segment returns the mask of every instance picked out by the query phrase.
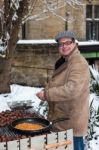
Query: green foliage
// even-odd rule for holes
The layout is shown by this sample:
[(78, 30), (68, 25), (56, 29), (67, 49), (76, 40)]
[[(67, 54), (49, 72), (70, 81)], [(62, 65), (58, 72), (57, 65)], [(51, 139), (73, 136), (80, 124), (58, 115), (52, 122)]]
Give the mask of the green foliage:
[(86, 136), (87, 141), (88, 141), (92, 140), (95, 133), (94, 130), (94, 126), (96, 118), (96, 111), (93, 107), (92, 105), (93, 103), (93, 99), (90, 105), (90, 109), (89, 118), (88, 129), (87, 138)]
[(97, 96), (99, 96), (99, 83), (97, 81), (93, 81), (90, 87), (91, 94), (92, 93), (96, 93)]

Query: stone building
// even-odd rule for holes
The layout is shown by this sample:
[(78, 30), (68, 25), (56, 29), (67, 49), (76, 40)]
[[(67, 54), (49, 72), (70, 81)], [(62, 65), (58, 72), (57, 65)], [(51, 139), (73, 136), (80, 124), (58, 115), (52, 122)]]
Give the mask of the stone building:
[[(54, 10), (57, 15), (57, 16), (50, 12), (46, 12), (43, 17), (41, 16), (36, 20), (32, 19), (28, 21), (27, 22), (24, 26), (23, 24), (22, 34), (22, 38), (25, 39), (53, 39), (57, 32), (59, 31), (66, 30), (64, 29), (72, 30), (76, 33), (77, 37), (77, 39), (81, 41), (92, 40), (99, 40), (99, 0), (85, 0), (81, 1), (81, 5), (72, 5), (67, 4), (67, 6), (60, 4), (59, 5), (60, 1), (63, 3), (63, 1), (62, 0), (53, 0), (53, 3), (57, 2), (56, 3), (56, 5), (52, 7), (56, 7), (55, 6), (58, 8), (59, 6), (57, 5), (64, 6), (59, 9)], [(43, 12), (44, 8), (42, 5), (43, 5), (42, 0), (39, 0), (38, 6), (36, 6), (36, 12), (34, 11), (35, 14), (39, 14), (40, 9), (40, 7)], [(65, 21), (62, 19), (61, 18), (62, 16), (65, 20)], [(41, 19), (44, 17), (46, 19)], [(50, 1), (52, 0), (48, 0)], [(60, 15), (61, 17), (59, 17)]]

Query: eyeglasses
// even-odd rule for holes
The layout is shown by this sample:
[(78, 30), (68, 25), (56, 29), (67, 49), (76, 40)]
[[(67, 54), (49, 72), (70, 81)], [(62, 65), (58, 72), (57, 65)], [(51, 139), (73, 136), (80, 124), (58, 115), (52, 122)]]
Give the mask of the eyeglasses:
[(70, 45), (74, 42), (72, 41), (65, 41), (67, 42), (59, 43), (58, 42), (58, 46), (61, 47)]

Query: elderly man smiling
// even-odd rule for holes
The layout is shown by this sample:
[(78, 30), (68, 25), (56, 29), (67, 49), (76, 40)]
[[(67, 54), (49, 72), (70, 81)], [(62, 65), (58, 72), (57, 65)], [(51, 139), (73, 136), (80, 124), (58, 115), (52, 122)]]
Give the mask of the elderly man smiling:
[(55, 65), (55, 69), (52, 77), (48, 82), (44, 90), (43, 90), (36, 94), (40, 99), (44, 101), (48, 101), (49, 107), (48, 118), (51, 122), (53, 119), (69, 117), (69, 120), (65, 120), (54, 124), (53, 129), (55, 131), (59, 131), (66, 130), (71, 128), (73, 129), (74, 141), (74, 150), (84, 150), (83, 137), (84, 136), (85, 136), (87, 132), (88, 116), (88, 110), (89, 90), (89, 86), (90, 78), (89, 67), (87, 62), (83, 56), (81, 55), (79, 50), (75, 41), (75, 35), (73, 32), (69, 31), (62, 31), (64, 32), (60, 32), (56, 35), (55, 40), (57, 41), (59, 54), (60, 54), (60, 59), (58, 60), (57, 61)]

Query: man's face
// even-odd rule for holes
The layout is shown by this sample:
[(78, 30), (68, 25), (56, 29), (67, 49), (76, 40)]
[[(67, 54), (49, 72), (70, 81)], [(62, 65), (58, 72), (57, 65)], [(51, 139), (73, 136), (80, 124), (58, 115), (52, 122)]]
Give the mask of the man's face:
[(73, 42), (71, 38), (62, 38), (60, 39), (58, 45), (59, 43), (59, 51), (60, 55), (64, 56), (68, 56), (73, 50), (76, 44), (77, 43)]

